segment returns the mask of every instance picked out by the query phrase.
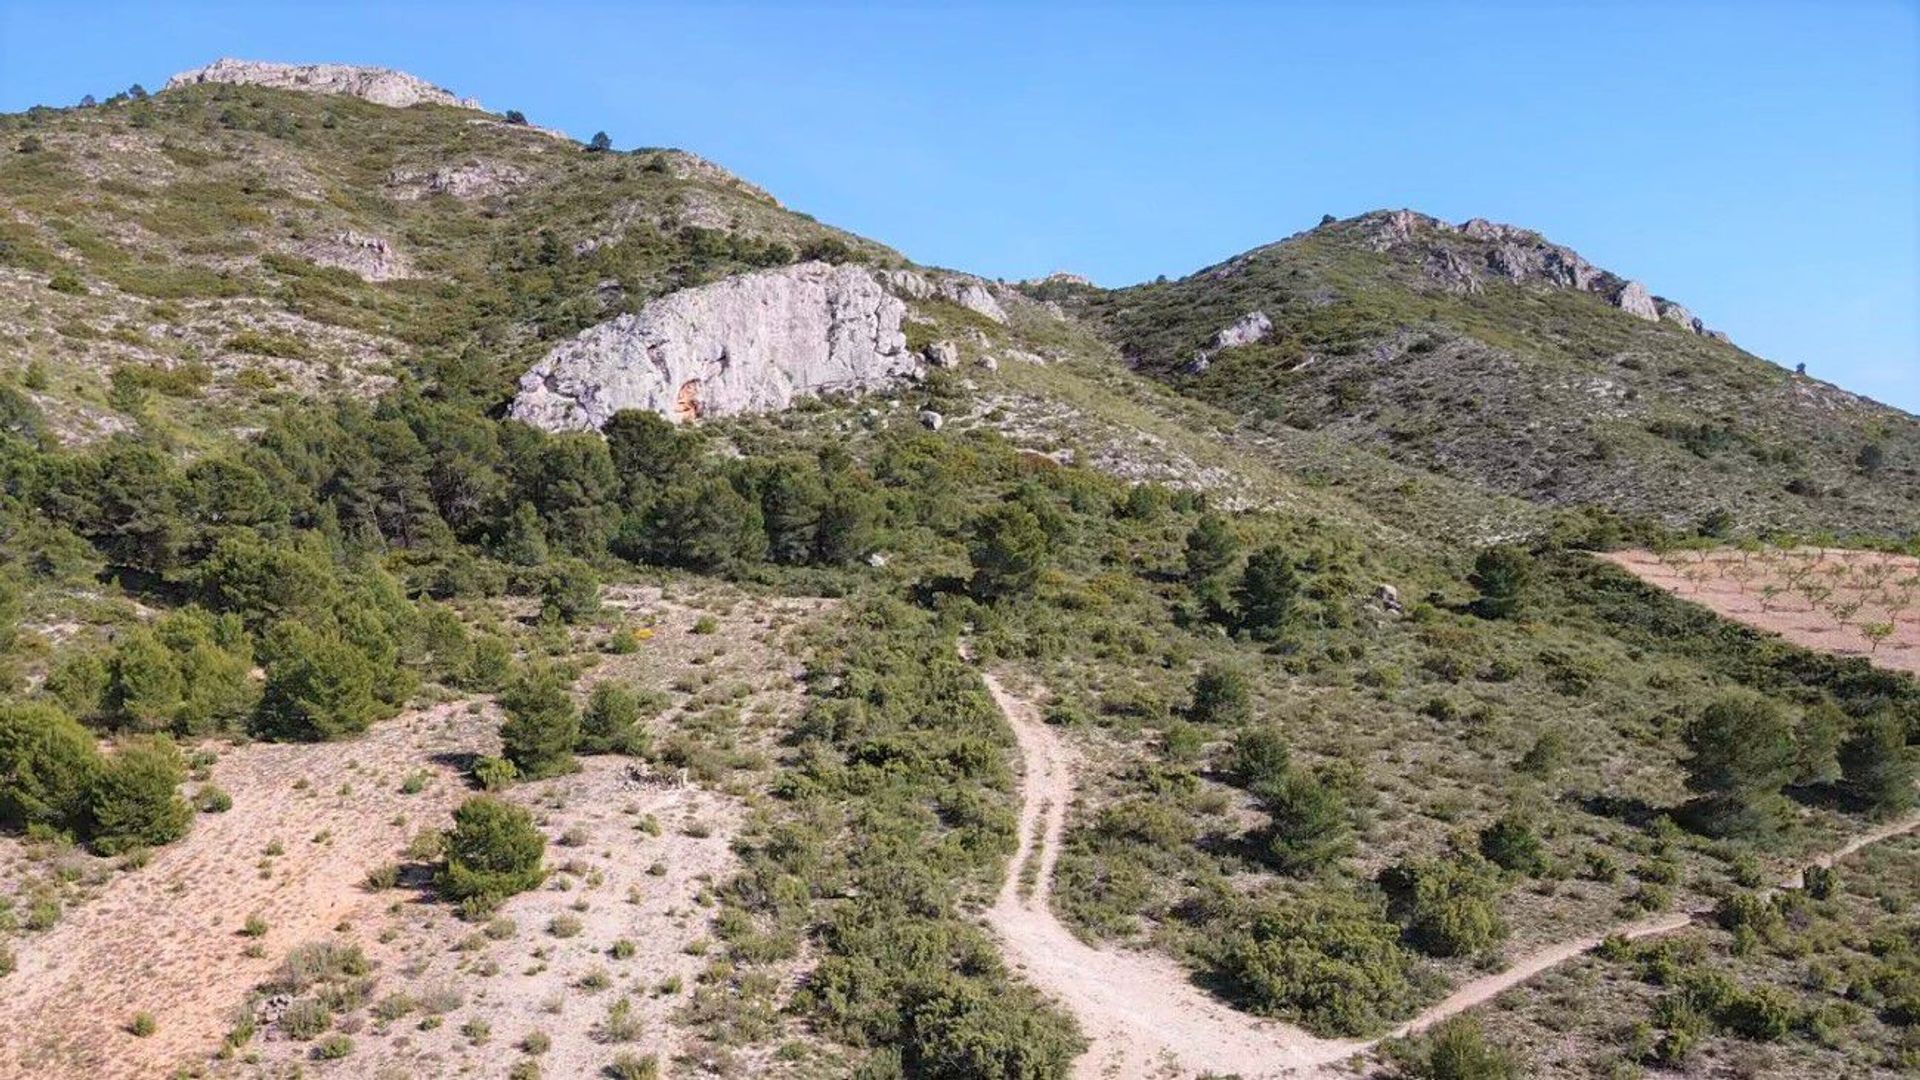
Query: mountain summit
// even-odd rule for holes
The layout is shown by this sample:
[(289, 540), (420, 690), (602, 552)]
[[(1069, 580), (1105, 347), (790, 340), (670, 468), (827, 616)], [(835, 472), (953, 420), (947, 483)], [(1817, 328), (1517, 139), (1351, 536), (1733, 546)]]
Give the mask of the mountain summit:
[(298, 64), (223, 58), (200, 68), (180, 73), (167, 80), (165, 90), (208, 83), (258, 86), (353, 97), (398, 109), (420, 104), (438, 104), (481, 110), (479, 101), (459, 97), (450, 91), (404, 72), (385, 68), (332, 63)]

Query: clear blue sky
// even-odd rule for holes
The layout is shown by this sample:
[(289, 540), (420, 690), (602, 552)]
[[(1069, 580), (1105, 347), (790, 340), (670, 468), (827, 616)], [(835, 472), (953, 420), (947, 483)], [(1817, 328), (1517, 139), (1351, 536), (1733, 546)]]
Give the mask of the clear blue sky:
[(1920, 2), (1288, 5), (788, 4), (412, 4), (0, 3), (0, 110), (68, 103), (225, 56), (392, 65), (582, 137), (604, 128), (619, 146), (675, 145), (712, 157), (815, 216), (891, 244), (918, 260), (1013, 279), (1069, 268), (1109, 285), (1176, 275), (1312, 225), (1321, 216), (1405, 205), (1454, 220), (1478, 215), (1533, 227), (1694, 310), (1754, 352), (1920, 412)]

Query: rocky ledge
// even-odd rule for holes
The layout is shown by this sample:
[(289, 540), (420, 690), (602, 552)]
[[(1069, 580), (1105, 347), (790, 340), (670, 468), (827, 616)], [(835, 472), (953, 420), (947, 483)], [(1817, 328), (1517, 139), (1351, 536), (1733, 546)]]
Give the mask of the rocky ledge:
[(206, 83), (249, 85), (353, 97), (382, 105), (400, 108), (421, 104), (440, 104), (480, 110), (478, 101), (459, 98), (452, 92), (407, 73), (383, 68), (330, 63), (305, 65), (223, 58), (204, 67), (178, 74), (167, 81), (166, 90)]
[(632, 409), (652, 411), (680, 423), (708, 416), (783, 410), (799, 397), (878, 389), (922, 373), (922, 361), (908, 350), (903, 328), (907, 305), (864, 267), (811, 262), (738, 276), (660, 297), (641, 309), (591, 328), (553, 349), (521, 378), (510, 416), (549, 431), (600, 429), (616, 412)]
[(1353, 220), (1372, 249), (1383, 252), (1410, 253), (1421, 259), (1427, 279), (1454, 292), (1479, 293), (1488, 278), (1595, 293), (1622, 311), (1647, 321), (1666, 321), (1694, 333), (1726, 340), (1725, 334), (1709, 329), (1684, 306), (1649, 293), (1643, 285), (1594, 266), (1572, 249), (1552, 243), (1534, 231), (1477, 218), (1458, 225), (1405, 209), (1370, 213)]

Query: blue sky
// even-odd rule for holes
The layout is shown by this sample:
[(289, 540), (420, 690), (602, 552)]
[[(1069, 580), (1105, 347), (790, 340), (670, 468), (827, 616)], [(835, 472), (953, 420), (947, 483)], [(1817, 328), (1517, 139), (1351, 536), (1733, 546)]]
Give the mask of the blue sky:
[(1920, 400), (1920, 4), (1867, 2), (1212, 5), (911, 3), (899, 4), (410, 4), (0, 3), (0, 110), (102, 95), (222, 56), (395, 66), (583, 137), (604, 128), (619, 146), (676, 145), (710, 156), (815, 216), (891, 244), (918, 260), (1013, 279), (1069, 268), (1111, 285), (1182, 273), (1310, 226), (1321, 216), (1405, 205), (1457, 221), (1475, 215), (1526, 225), (1688, 306), (1752, 351), (1918, 412)]

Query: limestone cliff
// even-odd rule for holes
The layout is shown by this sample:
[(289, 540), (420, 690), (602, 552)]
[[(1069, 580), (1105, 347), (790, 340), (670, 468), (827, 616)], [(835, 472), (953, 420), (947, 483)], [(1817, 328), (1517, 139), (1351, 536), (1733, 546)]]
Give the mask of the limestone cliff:
[(638, 312), (595, 326), (558, 346), (523, 376), (509, 415), (549, 431), (597, 429), (621, 409), (650, 410), (681, 423), (704, 416), (782, 410), (799, 397), (879, 388), (921, 373), (921, 361), (908, 350), (903, 329), (907, 306), (863, 267), (812, 262), (733, 277), (659, 298)]

